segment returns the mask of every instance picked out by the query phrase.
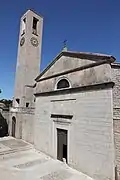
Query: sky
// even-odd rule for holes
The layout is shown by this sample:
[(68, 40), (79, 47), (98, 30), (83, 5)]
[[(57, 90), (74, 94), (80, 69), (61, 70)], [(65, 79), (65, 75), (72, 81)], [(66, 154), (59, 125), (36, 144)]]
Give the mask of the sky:
[(32, 9), (36, 12), (44, 17), (44, 23), (42, 45), (42, 54), (41, 71), (45, 68), (62, 49), (63, 47), (63, 41), (67, 39), (68, 50), (72, 51), (87, 52), (95, 52), (114, 55), (119, 63), (120, 59), (120, 0), (56, 0), (10, 0), (12, 1), (5, 0), (1, 0), (0, 5), (0, 89), (2, 89), (2, 93), (0, 95), (0, 99), (4, 98), (8, 99), (12, 99), (14, 94), (14, 85), (16, 65), (17, 55), (18, 38), (19, 32), (20, 18), (28, 9)]

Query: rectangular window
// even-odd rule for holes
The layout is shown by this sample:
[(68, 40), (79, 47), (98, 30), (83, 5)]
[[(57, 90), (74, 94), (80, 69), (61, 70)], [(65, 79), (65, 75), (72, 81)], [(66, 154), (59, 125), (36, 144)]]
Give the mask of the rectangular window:
[(29, 107), (29, 103), (26, 103), (26, 107)]
[(33, 28), (33, 34), (37, 35), (37, 25), (39, 20), (34, 17), (33, 18), (33, 25), (32, 30)]

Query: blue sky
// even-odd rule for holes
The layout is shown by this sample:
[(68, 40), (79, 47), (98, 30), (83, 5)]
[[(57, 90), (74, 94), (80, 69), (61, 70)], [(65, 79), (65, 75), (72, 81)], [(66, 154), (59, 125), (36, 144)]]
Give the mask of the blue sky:
[(120, 0), (56, 0), (22, 0), (18, 1), (14, 0), (11, 1), (5, 0), (0, 2), (0, 70), (0, 88), (2, 89), (2, 93), (0, 94), (0, 98), (7, 98), (9, 99), (13, 97), (14, 87), (14, 81), (16, 65), (17, 51), (19, 28), (19, 22), (20, 18), (28, 9), (32, 9), (43, 16), (44, 18), (43, 46), (42, 47), (42, 58), (41, 69), (43, 69), (61, 50), (63, 46), (63, 42), (66, 38), (68, 41), (68, 49), (73, 51), (96, 52), (108, 54), (113, 54), (119, 62), (120, 58)]

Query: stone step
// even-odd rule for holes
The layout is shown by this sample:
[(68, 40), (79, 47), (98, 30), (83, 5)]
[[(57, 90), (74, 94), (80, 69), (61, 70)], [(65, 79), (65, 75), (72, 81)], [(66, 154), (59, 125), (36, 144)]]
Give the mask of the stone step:
[(1, 162), (0, 164), (4, 166), (8, 166), (9, 167), (13, 166), (13, 167), (17, 168), (17, 167), (22, 170), (23, 169), (26, 167), (30, 167), (35, 165), (43, 163), (48, 160), (48, 157), (42, 153), (38, 153), (35, 149), (30, 149), (26, 151), (21, 151), (13, 153), (7, 154), (3, 154), (5, 155), (0, 156)]
[(7, 154), (0, 155), (0, 163), (1, 161), (0, 165), (3, 161), (8, 161), (14, 158), (15, 160), (16, 158), (16, 160), (22, 156), (24, 157), (25, 156), (29, 154), (31, 154), (31, 153), (33, 149), (28, 149), (30, 150), (16, 152)]
[(22, 151), (27, 151), (25, 150), (33, 149), (33, 146), (25, 146), (27, 147), (22, 147), (9, 150), (0, 152), (0, 157), (2, 155), (14, 153)]

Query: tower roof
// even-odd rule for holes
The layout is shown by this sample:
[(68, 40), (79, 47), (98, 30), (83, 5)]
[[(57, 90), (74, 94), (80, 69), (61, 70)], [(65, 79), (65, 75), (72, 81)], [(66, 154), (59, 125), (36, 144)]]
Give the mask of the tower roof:
[(42, 19), (43, 17), (41, 14), (37, 13), (33, 10), (32, 9), (28, 9), (24, 14), (24, 15), (30, 12), (34, 13), (35, 14), (38, 16), (40, 16)]

